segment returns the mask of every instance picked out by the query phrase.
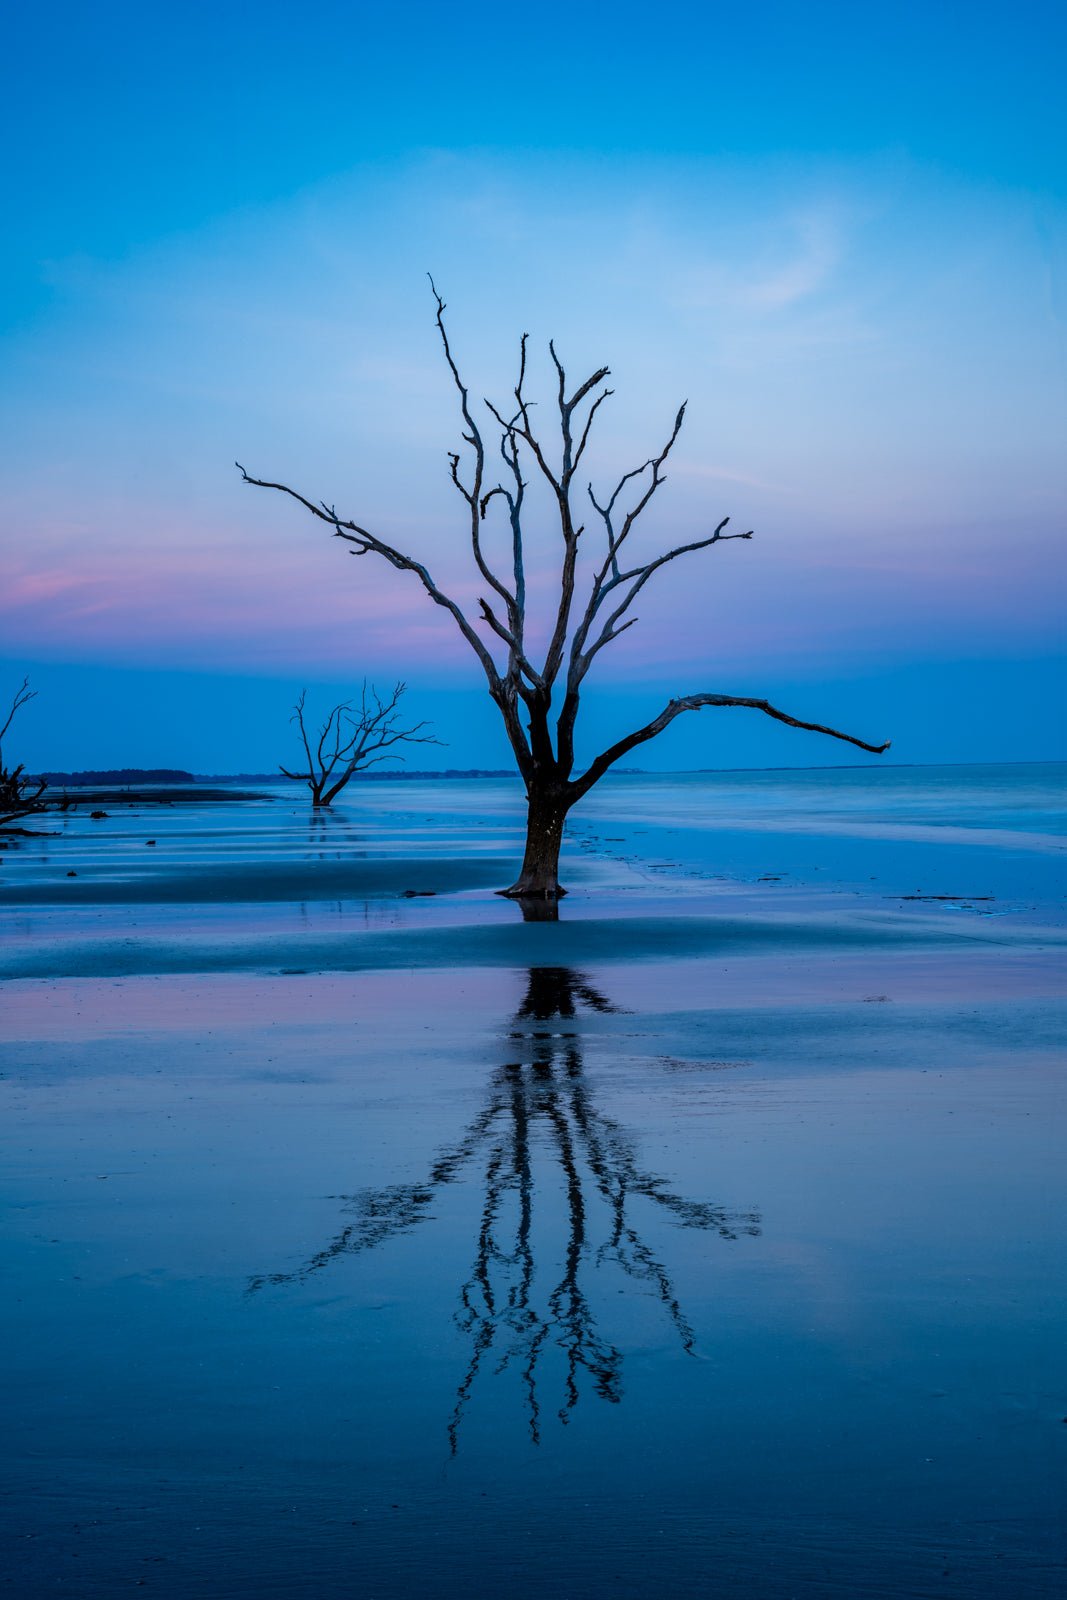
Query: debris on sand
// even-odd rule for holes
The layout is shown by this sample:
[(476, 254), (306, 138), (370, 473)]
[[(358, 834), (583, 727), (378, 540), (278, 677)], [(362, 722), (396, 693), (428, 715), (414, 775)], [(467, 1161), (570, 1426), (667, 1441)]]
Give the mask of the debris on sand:
[(964, 903), (984, 903), (991, 902), (996, 898), (991, 895), (977, 896), (915, 893), (896, 897), (904, 901), (922, 901)]

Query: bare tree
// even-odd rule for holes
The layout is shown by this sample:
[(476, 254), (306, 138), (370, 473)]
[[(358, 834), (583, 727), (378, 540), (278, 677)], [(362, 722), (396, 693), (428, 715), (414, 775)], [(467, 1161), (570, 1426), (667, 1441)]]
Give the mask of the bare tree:
[(384, 700), (364, 683), (359, 704), (349, 700), (333, 706), (313, 743), (305, 722), (306, 689), (302, 690), (290, 720), (297, 722), (305, 756), (304, 769), (299, 773), (283, 767), (279, 768), (286, 777), (304, 779), (311, 792), (313, 808), (327, 808), (355, 774), (387, 760), (404, 760), (392, 747), (404, 743), (440, 743), (434, 737), (421, 733), (429, 724), (421, 722), (405, 728), (400, 724), (398, 706), (407, 686), (398, 682), (388, 700)]
[(47, 785), (44, 778), (32, 778), (26, 775), (24, 763), (8, 768), (3, 756), (3, 741), (20, 709), (36, 696), (37, 692), (30, 689), (28, 678), (24, 678), (13, 699), (5, 720), (0, 729), (0, 827), (13, 831), (12, 825), (29, 816), (41, 814), (50, 808), (51, 802), (44, 798)]
[[(439, 337), (458, 396), (467, 461), (461, 471), (461, 453), (449, 453), (451, 480), (464, 503), (474, 564), (486, 591), (479, 599), (479, 628), (436, 581), (426, 565), (323, 501), (314, 501), (286, 484), (252, 477), (237, 463), (246, 482), (290, 495), (361, 556), (370, 553), (415, 576), (434, 603), (446, 609), (482, 667), (490, 695), (499, 710), (528, 798), (526, 850), (520, 875), (505, 895), (554, 899), (559, 895), (558, 861), (565, 820), (570, 810), (620, 758), (665, 730), (681, 713), (711, 707), (749, 707), (787, 725), (843, 740), (876, 754), (888, 749), (827, 726), (798, 719), (758, 697), (700, 692), (671, 699), (653, 720), (616, 741), (575, 775), (575, 730), (584, 680), (598, 655), (639, 619), (628, 613), (647, 583), (671, 562), (729, 540), (752, 538), (751, 532), (727, 534), (728, 517), (709, 531), (650, 558), (630, 556), (633, 530), (666, 478), (663, 470), (682, 428), (686, 405), (679, 407), (669, 436), (659, 452), (620, 477), (608, 494), (586, 490), (602, 538), (583, 579), (584, 601), (578, 602), (579, 552), (585, 527), (575, 503), (576, 480), (597, 412), (613, 391), (602, 386), (611, 369), (600, 367), (570, 392), (565, 370), (551, 341), (548, 348), (557, 378), (555, 448), (535, 426), (526, 388), (528, 334), (521, 337), (518, 380), (507, 408), (483, 402), (496, 433), (493, 467), (484, 435), (452, 351), (444, 320), (445, 305), (431, 278)], [(560, 533), (559, 581), (546, 651), (535, 660), (528, 651), (524, 519), (529, 471), (544, 481)], [(487, 555), (482, 533), (491, 509), (502, 513), (508, 555), (506, 569)]]

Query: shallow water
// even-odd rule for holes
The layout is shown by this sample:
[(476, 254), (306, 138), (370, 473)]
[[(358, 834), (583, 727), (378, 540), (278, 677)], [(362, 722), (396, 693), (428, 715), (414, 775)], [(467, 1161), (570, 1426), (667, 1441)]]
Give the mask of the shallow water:
[(67, 818), (61, 840), (30, 841), (3, 861), (8, 1301), (3, 1312), (10, 1593), (109, 1596), (137, 1586), (168, 1596), (634, 1595), (1047, 1597), (1063, 1591), (1065, 1481), (1062, 866), (1054, 817), (1062, 768), (893, 776), (844, 773), (617, 779), (578, 817), (561, 923), (528, 925), (490, 891), (513, 861), (520, 810), (508, 784), (369, 784), (320, 829), (285, 790), (262, 802)]

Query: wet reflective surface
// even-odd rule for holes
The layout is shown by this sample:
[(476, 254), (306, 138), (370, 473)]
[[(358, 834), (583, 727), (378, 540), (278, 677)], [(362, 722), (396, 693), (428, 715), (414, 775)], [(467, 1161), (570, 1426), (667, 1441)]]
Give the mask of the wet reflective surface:
[[(467, 1275), (458, 1290), (452, 1322), (469, 1340), (470, 1355), (459, 1381), (447, 1431), (452, 1453), (458, 1446), (461, 1422), (480, 1373), (513, 1371), (533, 1444), (541, 1441), (546, 1368), (558, 1368), (547, 1408), (564, 1425), (584, 1392), (616, 1405), (623, 1396), (623, 1352), (601, 1329), (586, 1282), (589, 1275), (611, 1267), (625, 1290), (658, 1298), (681, 1349), (692, 1356), (696, 1341), (667, 1269), (633, 1219), (635, 1201), (648, 1200), (679, 1226), (711, 1232), (726, 1240), (759, 1233), (758, 1213), (733, 1213), (722, 1205), (680, 1197), (661, 1178), (642, 1169), (632, 1134), (598, 1109), (585, 1077), (581, 1033), (567, 1026), (584, 1006), (602, 1014), (619, 1010), (579, 972), (555, 967), (529, 969), (526, 992), (508, 1039), (518, 1058), (491, 1074), (486, 1102), (455, 1144), (438, 1153), (423, 1182), (364, 1191), (345, 1198), (348, 1219), (331, 1241), (296, 1269), (253, 1279), (251, 1289), (305, 1282), (341, 1257), (359, 1256), (431, 1220), (441, 1187), (463, 1180), (478, 1186), (482, 1196)], [(562, 1217), (552, 1217), (552, 1200), (563, 1195)], [(624, 1324), (630, 1317), (626, 1306), (615, 1308)]]
[[(694, 829), (677, 835), (669, 886), (632, 840), (679, 821), (665, 795), (621, 844), (594, 818), (558, 925), (529, 925), (486, 884), (406, 900), (411, 861), (493, 861), (506, 838), (450, 855), (410, 844), (454, 831), (456, 814), (404, 825), (399, 856), (350, 816), (338, 819), (343, 869), (402, 861), (374, 892), (238, 901), (12, 902), (8, 959), (56, 964), (4, 984), (5, 1298), (0, 1316), (6, 1446), (2, 1505), (8, 1591), (20, 1595), (399, 1596), (849, 1596), (1048, 1597), (1063, 1592), (1066, 1441), (1062, 945), (1049, 850), (1040, 917), (1022, 893), (982, 907), (973, 854), (942, 851), (937, 871), (974, 899), (887, 906), (879, 890), (764, 883), (789, 841), (773, 834), (763, 872), (709, 886)], [(155, 822), (163, 878), (197, 864), (197, 835), (253, 881), (309, 867), (306, 819), (264, 806), (276, 843), (239, 861), (208, 815)], [(83, 864), (111, 882), (139, 874), (115, 864), (141, 823), (118, 817)], [(1005, 883), (1014, 846), (982, 845)]]

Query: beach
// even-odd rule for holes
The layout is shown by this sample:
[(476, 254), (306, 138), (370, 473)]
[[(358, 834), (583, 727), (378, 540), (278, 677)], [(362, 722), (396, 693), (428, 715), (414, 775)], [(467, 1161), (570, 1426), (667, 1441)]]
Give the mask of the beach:
[(109, 1596), (137, 1586), (163, 1596), (649, 1596), (932, 1596), (1034, 1600), (1063, 1590), (1067, 1396), (1063, 1368), (1065, 766), (612, 776), (573, 813), (558, 922), (530, 921), (499, 895), (521, 854), (522, 794), (507, 779), (353, 783), (335, 813), (314, 817), (295, 784), (232, 800), (114, 803), (48, 820), (58, 837), (15, 840), (0, 857), (8, 1284), (2, 1339), (8, 1391), (4, 1505), (9, 1593)]

